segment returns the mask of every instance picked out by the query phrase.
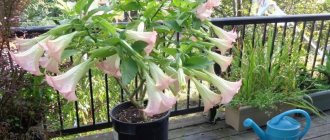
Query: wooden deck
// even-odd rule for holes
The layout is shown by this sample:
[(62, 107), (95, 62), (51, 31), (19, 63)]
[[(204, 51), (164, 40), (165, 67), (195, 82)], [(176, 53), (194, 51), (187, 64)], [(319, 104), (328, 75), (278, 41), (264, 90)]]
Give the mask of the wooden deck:
[[(216, 124), (212, 124), (208, 122), (207, 116), (201, 113), (197, 113), (193, 114), (172, 118), (170, 119), (169, 138), (171, 140), (254, 140), (258, 138), (251, 129), (249, 130), (241, 132), (237, 132), (232, 128), (230, 126), (226, 125), (224, 120), (216, 122)], [(315, 116), (311, 116), (312, 120), (311, 128), (310, 129), (303, 139), (308, 140), (330, 140), (330, 110), (324, 113), (328, 114), (323, 118)], [(111, 132), (107, 133), (78, 138), (77, 140), (114, 140)], [(301, 119), (302, 118), (296, 118)]]

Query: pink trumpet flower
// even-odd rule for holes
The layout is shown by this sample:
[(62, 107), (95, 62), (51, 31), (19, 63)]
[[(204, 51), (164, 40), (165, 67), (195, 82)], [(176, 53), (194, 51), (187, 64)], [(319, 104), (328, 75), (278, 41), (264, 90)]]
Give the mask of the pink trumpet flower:
[(220, 0), (209, 0), (205, 3), (209, 4), (207, 5), (211, 7), (216, 7), (220, 5), (221, 4)]
[(203, 21), (210, 17), (213, 11), (213, 8), (208, 7), (206, 3), (205, 3), (201, 5), (197, 8), (196, 12), (196, 16), (202, 21)]
[(142, 22), (138, 25), (137, 30), (139, 32), (143, 32), (144, 30), (145, 25), (144, 22)]
[(208, 0), (207, 2), (202, 4), (203, 5), (198, 6), (196, 12), (196, 16), (202, 21), (203, 21), (211, 16), (211, 15), (213, 11), (213, 7), (219, 6), (220, 5), (220, 1), (218, 0)]
[(214, 65), (212, 64), (208, 66), (207, 71), (211, 73), (216, 74), (216, 73), (214, 69)]
[(238, 93), (242, 84), (242, 80), (241, 80), (234, 82), (227, 81), (220, 77), (216, 75), (211, 73), (205, 72), (205, 73), (209, 75), (211, 83), (221, 92), (221, 96), (222, 98), (221, 102), (222, 104), (226, 104), (230, 102), (234, 96)]
[[(175, 80), (175, 82), (171, 84), (170, 83), (170, 88), (171, 92), (175, 95), (177, 95), (177, 94), (180, 90), (180, 88), (178, 80)], [(177, 78), (178, 76), (178, 72), (177, 74), (176, 70), (169, 66), (166, 66), (168, 67), (164, 67), (166, 68), (164, 69), (167, 74), (171, 77), (173, 78)]]
[(175, 82), (176, 80), (170, 77), (163, 72), (156, 64), (152, 63), (150, 63), (150, 71), (152, 76), (155, 80), (156, 82), (156, 86), (159, 90), (163, 90), (168, 88), (171, 84)]
[(231, 31), (226, 31), (221, 28), (216, 26), (212, 24), (210, 24), (215, 33), (218, 37), (227, 41), (231, 43), (234, 42), (236, 42), (237, 37), (237, 33), (234, 30), (234, 29)]
[(96, 66), (100, 69), (105, 73), (118, 78), (121, 77), (120, 66), (120, 56), (119, 58), (118, 54), (117, 54), (110, 56), (106, 58), (107, 59), (101, 62), (97, 63), (96, 62)]
[(151, 53), (153, 48), (154, 48), (156, 41), (157, 37), (157, 33), (156, 31), (150, 32), (142, 32), (130, 30), (127, 30), (126, 33), (126, 37), (129, 39), (136, 41), (143, 41), (147, 43), (148, 44), (146, 48), (144, 48), (145, 53), (148, 55)]
[(221, 55), (211, 51), (207, 51), (208, 55), (208, 57), (215, 61), (216, 61), (216, 63), (220, 65), (221, 69), (222, 72), (226, 71), (228, 67), (231, 63), (232, 61), (232, 57), (229, 57)]
[(47, 56), (43, 57), (41, 57), (39, 61), (40, 62), (40, 66), (51, 72), (56, 73), (60, 73), (59, 68), (59, 63), (54, 59)]
[(176, 101), (175, 97), (171, 95), (167, 95), (157, 88), (154, 82), (148, 74), (146, 74), (146, 80), (147, 84), (146, 89), (147, 87), (148, 102), (147, 107), (143, 110), (146, 114), (148, 116), (154, 116), (152, 115), (163, 113), (171, 109), (172, 107), (176, 102)]
[(76, 86), (79, 81), (85, 74), (88, 70), (90, 65), (90, 60), (88, 60), (72, 68), (66, 72), (60, 75), (56, 76), (50, 76), (46, 75), (46, 80), (48, 84), (49, 85), (60, 92), (61, 95), (66, 99), (70, 101), (74, 101), (78, 99), (75, 94), (75, 92)]
[[(13, 60), (21, 67), (32, 74), (37, 75), (41, 75), (42, 73), (40, 72), (39, 65), (39, 60), (43, 54), (44, 53), (44, 49), (42, 47), (43, 44), (48, 41), (50, 37), (47, 37), (42, 40), (34, 45), (30, 48), (26, 50), (15, 54), (11, 52), (10, 53)], [(24, 40), (28, 42), (30, 43), (30, 41)], [(22, 43), (22, 40), (21, 41)]]
[(198, 81), (194, 78), (192, 78), (193, 81), (196, 86), (197, 90), (200, 94), (202, 98), (204, 105), (204, 112), (207, 112), (208, 111), (213, 107), (219, 104), (220, 104), (221, 100), (221, 95), (217, 94), (212, 91), (207, 87)]
[(222, 54), (223, 54), (229, 49), (233, 47), (232, 42), (222, 39), (216, 38), (210, 38), (208, 39), (212, 42), (211, 43), (215, 44), (215, 46), (219, 49)]
[(18, 50), (18, 52), (22, 52), (27, 50), (29, 49), (36, 44), (41, 40), (45, 39), (47, 37), (45, 36), (40, 36), (30, 39), (25, 39), (16, 37), (14, 41), (15, 45)]
[(186, 75), (184, 73), (183, 68), (180, 67), (178, 70), (178, 72), (177, 77), (180, 89), (184, 89), (187, 88), (186, 79)]
[(73, 38), (78, 32), (72, 32), (74, 33), (67, 34), (59, 37), (54, 40), (50, 40), (45, 43), (47, 44), (43, 46), (49, 56), (53, 58), (58, 62), (62, 61), (61, 60), (61, 56), (65, 48), (69, 47), (68, 46), (71, 42)]

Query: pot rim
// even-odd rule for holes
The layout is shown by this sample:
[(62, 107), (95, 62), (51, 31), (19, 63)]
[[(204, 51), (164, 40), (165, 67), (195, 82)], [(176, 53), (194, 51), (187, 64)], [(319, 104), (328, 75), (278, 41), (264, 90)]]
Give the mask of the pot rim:
[[(111, 119), (121, 123), (129, 124), (134, 125), (145, 124), (149, 124), (163, 120), (166, 118), (168, 118), (170, 115), (171, 110), (168, 110), (165, 115), (159, 118), (149, 122), (137, 123), (125, 122), (118, 120), (115, 116), (114, 118), (113, 111), (114, 109), (118, 108), (118, 106), (125, 104), (133, 104), (129, 101), (125, 101), (127, 102), (123, 102), (119, 104), (118, 104), (114, 107), (111, 109), (110, 114)], [(112, 122), (113, 124), (113, 121)]]

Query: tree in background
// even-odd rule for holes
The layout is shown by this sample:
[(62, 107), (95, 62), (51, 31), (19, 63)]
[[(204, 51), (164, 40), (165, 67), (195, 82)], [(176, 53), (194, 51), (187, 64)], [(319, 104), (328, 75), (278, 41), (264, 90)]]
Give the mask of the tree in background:
[(19, 26), (19, 16), (31, 0), (0, 0), (0, 140), (15, 139), (46, 139), (46, 134), (43, 128), (42, 123), (44, 117), (44, 113), (47, 108), (47, 104), (48, 100), (43, 97), (44, 89), (39, 78), (35, 78), (21, 69), (18, 65), (14, 63), (10, 56), (9, 51), (13, 51), (11, 39), (14, 37), (10, 28), (14, 26)]
[[(330, 5), (330, 1), (328, 0), (277, 0), (273, 0), (283, 11), (289, 15), (302, 14), (310, 14), (325, 13), (329, 13)], [(251, 11), (252, 1), (265, 1), (263, 0), (222, 0), (222, 6), (216, 9), (217, 13), (214, 17), (223, 17), (242, 16), (249, 16)]]

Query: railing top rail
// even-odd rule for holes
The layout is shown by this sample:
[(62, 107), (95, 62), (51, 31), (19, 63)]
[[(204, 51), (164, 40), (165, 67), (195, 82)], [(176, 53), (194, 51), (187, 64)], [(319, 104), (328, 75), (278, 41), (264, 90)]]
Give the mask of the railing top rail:
[(235, 25), (254, 24), (266, 23), (285, 22), (293, 22), (306, 21), (325, 20), (330, 20), (330, 14), (308, 14), (304, 15), (296, 15), (276, 16), (259, 16), (241, 17), (237, 17), (219, 18), (215, 18), (211, 19), (211, 22), (216, 25)]
[(34, 33), (32, 32), (44, 33), (57, 26), (28, 26), (26, 27), (11, 27), (11, 30), (14, 32), (21, 32)]
[[(211, 22), (216, 25), (220, 26), (221, 25), (235, 25), (254, 24), (268, 23), (283, 22), (293, 22), (306, 21), (325, 20), (330, 20), (330, 14), (307, 14), (303, 15), (297, 15), (277, 16), (259, 16), (239, 17), (235, 17), (219, 18), (215, 18), (211, 19)], [(56, 26), (30, 26), (28, 27), (12, 27), (12, 31), (16, 32), (20, 32), (25, 31), (29, 33), (34, 32), (38, 32), (43, 33)]]

